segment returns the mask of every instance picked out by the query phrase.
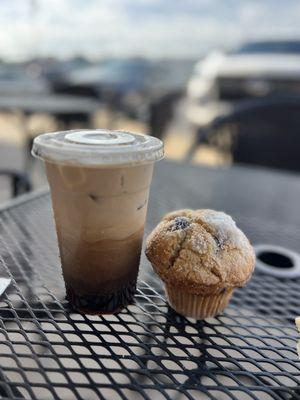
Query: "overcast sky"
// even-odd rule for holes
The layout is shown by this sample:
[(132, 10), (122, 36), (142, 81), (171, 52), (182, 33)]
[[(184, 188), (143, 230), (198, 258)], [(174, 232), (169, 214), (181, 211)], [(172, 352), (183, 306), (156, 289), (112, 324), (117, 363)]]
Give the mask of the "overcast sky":
[(74, 55), (84, 55), (94, 58), (105, 56), (129, 56), (140, 55), (150, 57), (176, 56), (181, 57), (197, 57), (209, 49), (216, 47), (228, 47), (246, 39), (288, 37), (300, 38), (300, 0), (128, 0), (0, 0), (0, 58), (21, 59), (33, 56), (48, 55), (67, 57)]

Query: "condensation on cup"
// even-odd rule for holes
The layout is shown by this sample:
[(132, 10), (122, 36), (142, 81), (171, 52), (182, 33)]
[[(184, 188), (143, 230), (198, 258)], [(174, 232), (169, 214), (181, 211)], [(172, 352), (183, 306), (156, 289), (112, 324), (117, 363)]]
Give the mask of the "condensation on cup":
[(115, 313), (132, 302), (135, 293), (148, 200), (149, 189), (151, 182), (154, 163), (163, 157), (163, 144), (159, 139), (145, 135), (120, 131), (96, 130), (78, 130), (43, 134), (35, 138), (32, 151), (33, 155), (44, 160), (51, 193), (63, 274), (68, 299), (72, 307), (82, 312), (93, 314)]

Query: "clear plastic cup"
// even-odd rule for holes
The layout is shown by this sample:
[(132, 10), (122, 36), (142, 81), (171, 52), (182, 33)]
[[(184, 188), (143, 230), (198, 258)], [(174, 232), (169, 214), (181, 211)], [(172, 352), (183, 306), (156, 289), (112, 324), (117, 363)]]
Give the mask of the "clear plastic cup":
[(163, 157), (163, 144), (160, 140), (150, 136), (119, 131), (95, 130), (78, 130), (43, 134), (35, 138), (32, 151), (33, 155), (45, 161), (47, 175), (50, 187), (63, 273), (66, 289), (67, 297), (73, 307), (83, 312), (96, 314), (115, 313), (132, 302), (135, 293), (148, 200), (149, 188), (151, 183), (154, 162)]

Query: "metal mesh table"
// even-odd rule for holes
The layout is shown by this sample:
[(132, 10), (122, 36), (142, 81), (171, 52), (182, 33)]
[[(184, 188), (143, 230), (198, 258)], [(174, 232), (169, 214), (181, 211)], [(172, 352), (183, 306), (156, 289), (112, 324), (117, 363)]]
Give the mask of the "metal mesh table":
[[(236, 291), (233, 300), (222, 315), (199, 322), (180, 317), (167, 306), (160, 283), (151, 271), (148, 262), (142, 257), (140, 279), (134, 305), (113, 316), (87, 316), (72, 312), (64, 298), (64, 291), (48, 194), (37, 194), (0, 211), (0, 276), (12, 278), (12, 284), (0, 298), (0, 398), (19, 399), (179, 399), (300, 399), (300, 363), (296, 351), (297, 332), (294, 326), (294, 317), (300, 313), (300, 281), (276, 278), (256, 272), (247, 286)], [(165, 212), (181, 207), (210, 207), (230, 211), (254, 243), (268, 242), (283, 245), (295, 250), (299, 248), (300, 226), (299, 215), (292, 216), (293, 210), (297, 210), (300, 191), (299, 178), (243, 169), (213, 170), (164, 162), (158, 166), (150, 197), (147, 232), (156, 224)], [(290, 193), (285, 203), (275, 195), (283, 191)]]

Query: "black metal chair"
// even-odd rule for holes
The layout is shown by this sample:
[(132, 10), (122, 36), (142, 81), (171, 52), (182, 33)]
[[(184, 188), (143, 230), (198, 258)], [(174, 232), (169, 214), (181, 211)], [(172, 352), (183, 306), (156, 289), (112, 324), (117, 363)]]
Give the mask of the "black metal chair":
[(11, 170), (2, 170), (4, 169), (0, 170), (0, 176), (7, 176), (10, 181), (11, 193), (11, 197), (15, 197), (30, 191), (31, 189), (32, 191), (32, 186), (29, 178), (27, 174)]
[(149, 119), (148, 124), (151, 135), (160, 139), (161, 139), (167, 128), (169, 123), (172, 119), (174, 112), (174, 108), (178, 100), (182, 97), (183, 93), (181, 90), (177, 90), (168, 92), (156, 98), (150, 103), (149, 108)]
[(201, 143), (206, 142), (216, 146), (220, 151), (230, 151), (234, 163), (242, 163), (295, 171), (300, 171), (300, 97), (271, 97), (245, 101), (237, 105), (230, 114), (219, 118), (216, 118), (211, 125), (202, 136)]

